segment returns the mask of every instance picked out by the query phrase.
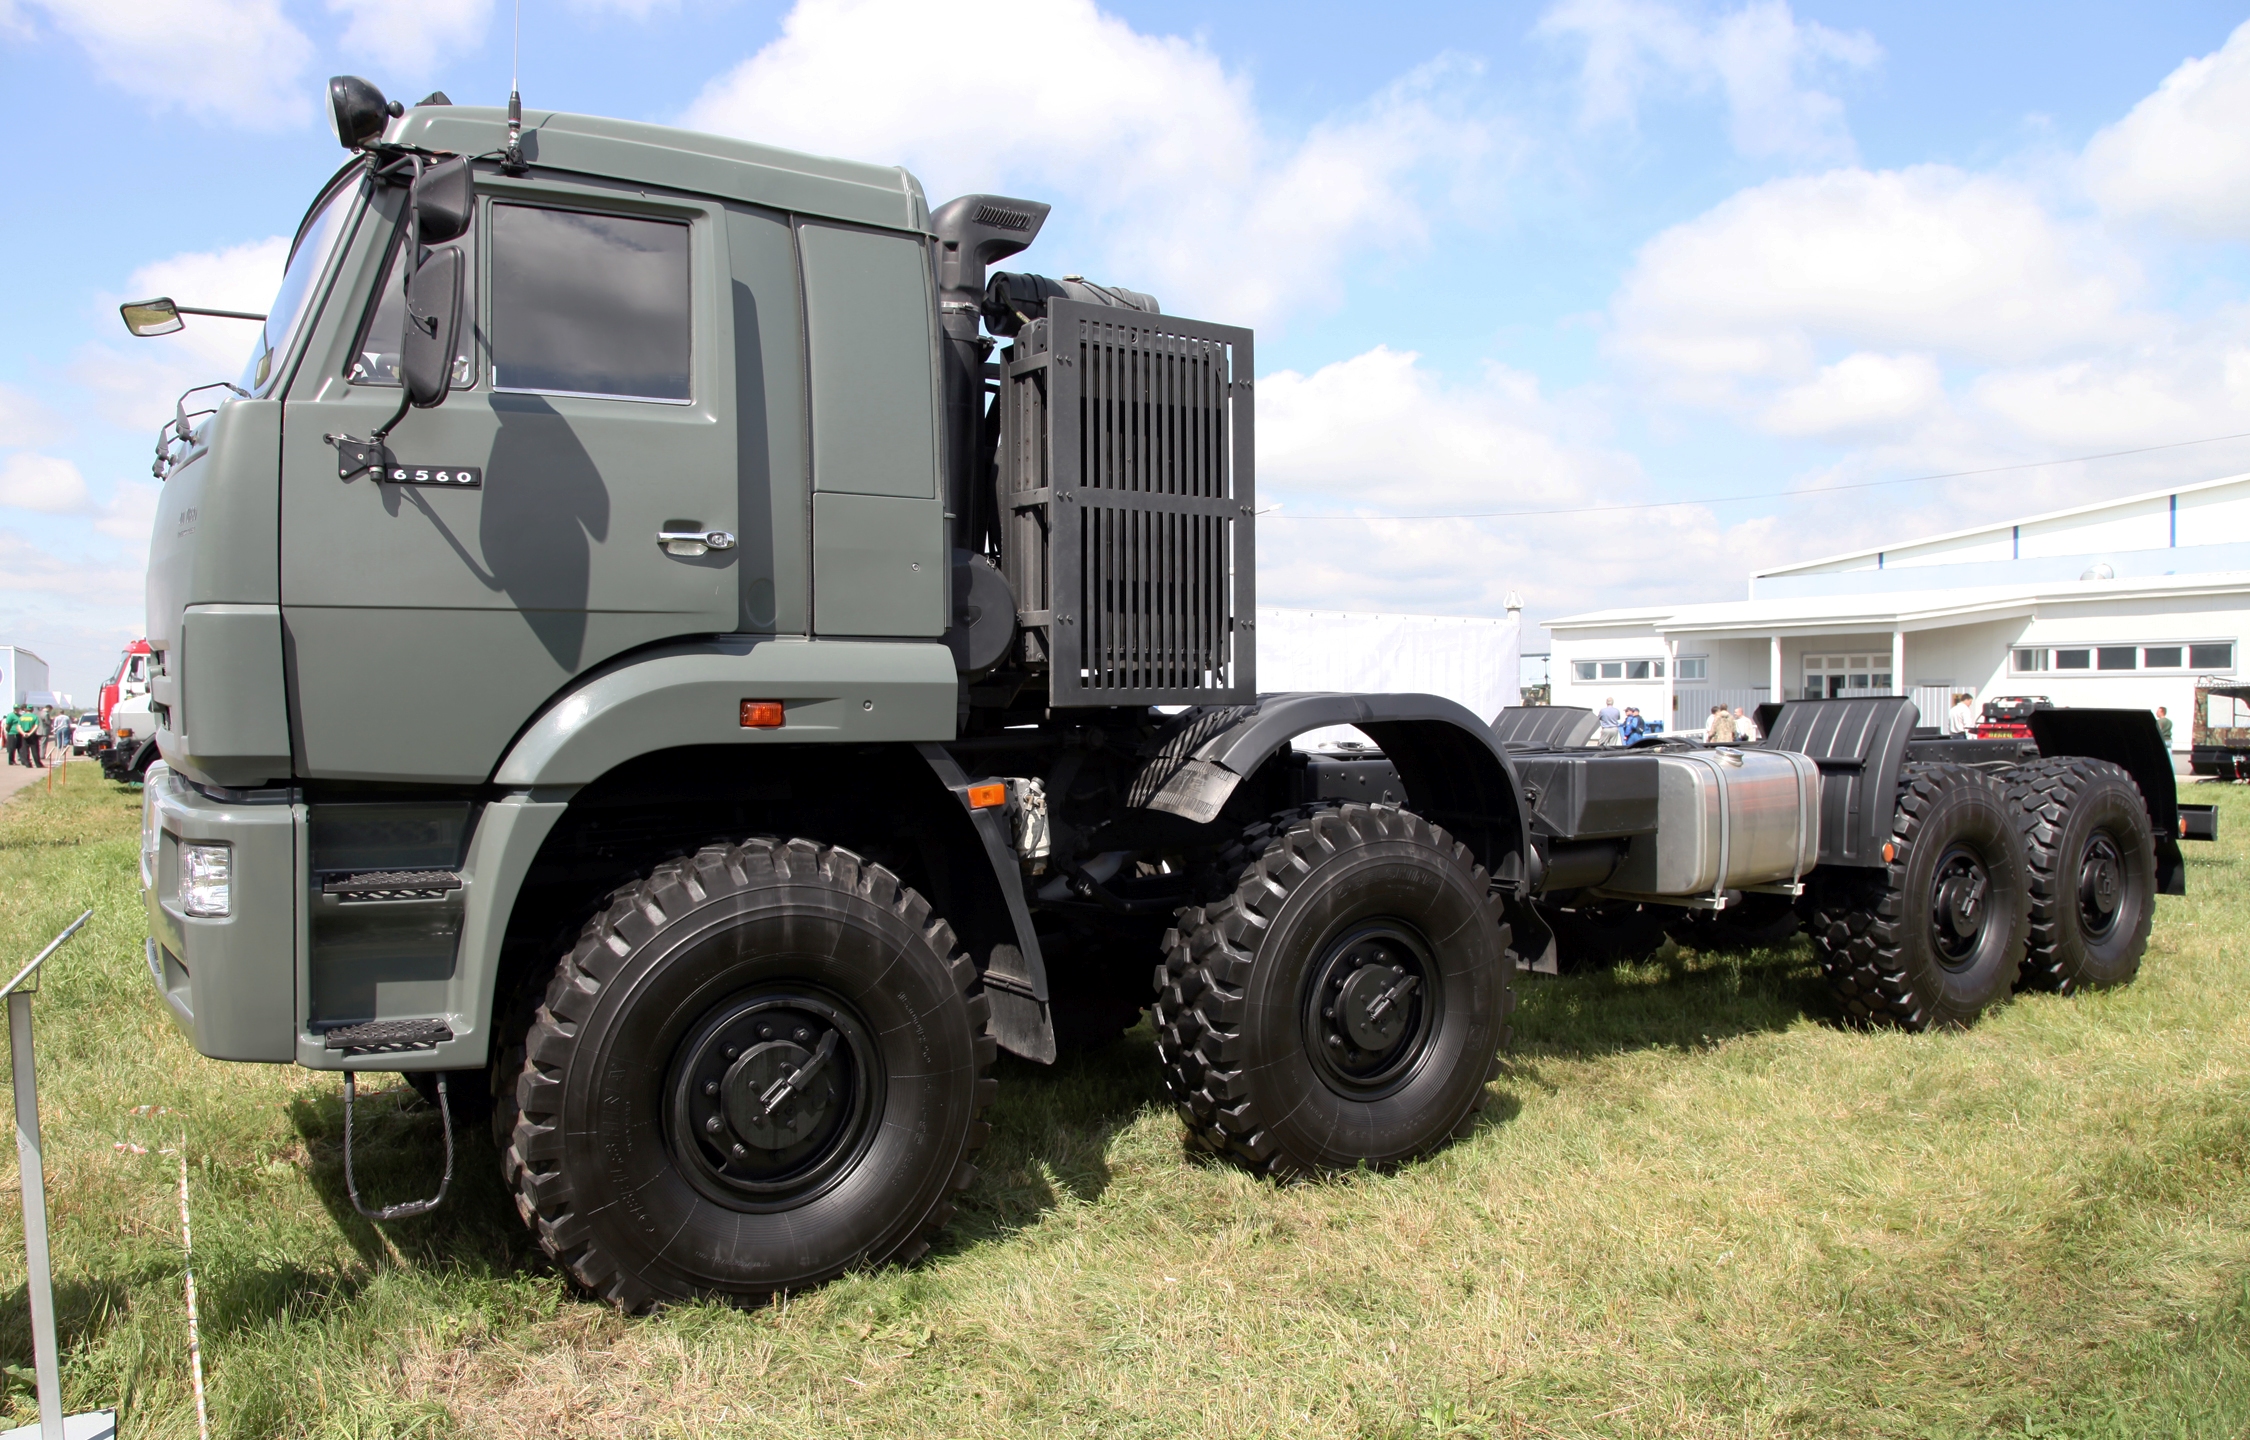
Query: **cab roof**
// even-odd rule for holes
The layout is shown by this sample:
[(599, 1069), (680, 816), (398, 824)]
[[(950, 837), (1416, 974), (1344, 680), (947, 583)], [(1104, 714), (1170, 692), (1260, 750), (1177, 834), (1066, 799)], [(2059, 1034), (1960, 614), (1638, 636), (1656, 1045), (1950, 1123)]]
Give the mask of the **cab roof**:
[[(929, 206), (919, 182), (906, 169), (811, 155), (748, 141), (681, 129), (601, 117), (527, 110), (523, 115), (522, 154), (533, 167), (639, 182), (789, 211), (921, 234), (928, 234)], [(475, 155), (497, 154), (506, 144), (506, 113), (497, 107), (421, 105), (392, 121), (384, 137), (389, 142), (431, 151)]]

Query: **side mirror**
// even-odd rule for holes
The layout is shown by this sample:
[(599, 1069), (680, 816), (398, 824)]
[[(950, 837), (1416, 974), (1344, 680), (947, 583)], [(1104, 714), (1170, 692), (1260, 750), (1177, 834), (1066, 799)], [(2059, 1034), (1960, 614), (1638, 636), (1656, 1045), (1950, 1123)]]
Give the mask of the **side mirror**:
[(137, 337), (149, 338), (177, 332), (185, 327), (180, 312), (174, 301), (167, 296), (146, 301), (126, 303), (120, 306), (121, 315), (129, 331)]
[(411, 201), (418, 211), (420, 240), (425, 245), (439, 245), (457, 238), (468, 230), (473, 216), (473, 198), (470, 167), (466, 157), (454, 157), (431, 166), (413, 181)]
[(465, 257), (457, 246), (445, 246), (432, 251), (407, 280), (404, 331), (401, 350), (401, 377), (410, 403), (417, 408), (434, 408), (447, 398), (459, 343), (463, 306)]

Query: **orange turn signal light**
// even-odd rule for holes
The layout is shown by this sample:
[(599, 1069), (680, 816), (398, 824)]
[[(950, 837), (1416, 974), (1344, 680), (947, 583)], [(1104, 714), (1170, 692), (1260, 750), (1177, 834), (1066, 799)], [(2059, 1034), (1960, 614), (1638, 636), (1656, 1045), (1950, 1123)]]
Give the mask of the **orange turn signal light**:
[(969, 786), (967, 793), (968, 806), (973, 809), (986, 809), (1004, 806), (1007, 801), (1007, 786), (1003, 781)]
[(779, 728), (785, 724), (784, 704), (777, 700), (756, 700), (744, 699), (740, 707), (740, 725), (744, 728)]
[(1886, 864), (1893, 863), (1896, 857), (1896, 845), (1892, 842), (1886, 841), (1882, 848), (1883, 859)]

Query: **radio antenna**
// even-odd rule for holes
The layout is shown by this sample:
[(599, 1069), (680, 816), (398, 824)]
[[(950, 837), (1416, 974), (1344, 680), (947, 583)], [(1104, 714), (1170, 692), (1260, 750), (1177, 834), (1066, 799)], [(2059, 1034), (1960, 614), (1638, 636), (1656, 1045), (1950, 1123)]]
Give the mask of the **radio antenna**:
[(506, 150), (502, 168), (505, 173), (520, 174), (527, 168), (522, 160), (520, 138), (521, 129), (520, 66), (521, 0), (515, 0), (511, 60), (511, 88), (508, 106)]

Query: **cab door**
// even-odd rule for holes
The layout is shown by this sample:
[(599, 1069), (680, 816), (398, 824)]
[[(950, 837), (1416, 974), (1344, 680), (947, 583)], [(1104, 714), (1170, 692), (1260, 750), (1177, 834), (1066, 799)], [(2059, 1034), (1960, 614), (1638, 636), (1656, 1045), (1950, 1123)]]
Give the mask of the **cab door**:
[[(723, 209), (622, 186), (515, 181), (484, 171), (471, 248), (470, 328), (446, 404), (409, 413), (388, 439), (405, 481), (340, 478), (330, 435), (366, 436), (396, 408), (400, 290), (394, 221), (404, 193), (379, 191), (354, 239), (284, 411), (281, 591), (297, 767), (304, 777), (480, 783), (527, 720), (572, 679), (625, 651), (670, 638), (738, 629), (736, 438)], [(710, 546), (659, 539), (688, 532), (722, 537)]]

